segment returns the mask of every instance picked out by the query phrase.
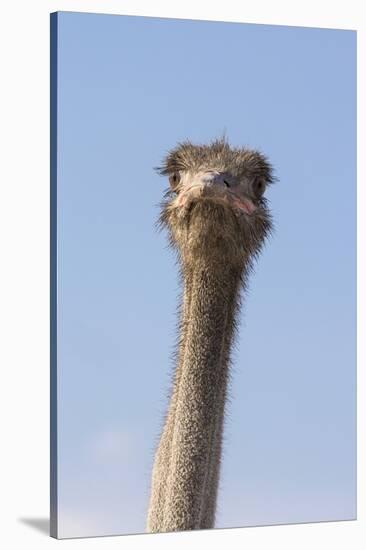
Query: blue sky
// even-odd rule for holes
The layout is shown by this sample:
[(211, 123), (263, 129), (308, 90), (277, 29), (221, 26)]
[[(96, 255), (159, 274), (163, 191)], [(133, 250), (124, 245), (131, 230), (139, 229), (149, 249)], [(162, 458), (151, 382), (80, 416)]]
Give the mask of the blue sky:
[(182, 139), (205, 143), (225, 132), (233, 145), (257, 148), (269, 156), (279, 181), (268, 192), (277, 230), (258, 262), (243, 309), (234, 365), (216, 527), (228, 527), (355, 518), (355, 352), (356, 104), (356, 34), (351, 31), (103, 15), (60, 12), (59, 16), (58, 191), (58, 302), (59, 528), (61, 537), (133, 533), (144, 532), (152, 461), (167, 401), (175, 333), (178, 282), (175, 262), (164, 235), (157, 232), (154, 225), (167, 182), (153, 171), (168, 150)]

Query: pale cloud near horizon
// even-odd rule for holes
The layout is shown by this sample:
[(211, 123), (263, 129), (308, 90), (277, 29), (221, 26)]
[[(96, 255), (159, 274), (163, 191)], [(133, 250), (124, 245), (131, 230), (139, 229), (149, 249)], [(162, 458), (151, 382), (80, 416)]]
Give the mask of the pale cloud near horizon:
[(81, 461), (73, 473), (64, 472), (65, 480), (59, 502), (59, 538), (92, 537), (144, 532), (144, 522), (146, 501), (138, 498), (139, 492), (139, 482), (144, 480), (140, 461), (141, 453), (138, 432), (132, 428), (120, 427), (113, 424), (106, 424), (93, 433), (87, 435), (81, 443), (79, 457)]

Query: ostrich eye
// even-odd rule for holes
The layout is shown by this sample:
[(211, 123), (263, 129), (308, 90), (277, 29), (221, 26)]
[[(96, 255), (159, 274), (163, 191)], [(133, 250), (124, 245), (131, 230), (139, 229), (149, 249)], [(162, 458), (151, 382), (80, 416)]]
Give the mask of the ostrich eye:
[(256, 178), (253, 183), (252, 186), (253, 191), (256, 197), (259, 198), (264, 194), (265, 188), (265, 184), (263, 180), (261, 179)]
[(176, 190), (176, 188), (178, 185), (180, 181), (180, 176), (179, 172), (175, 172), (169, 176), (169, 180), (170, 186), (172, 190)]

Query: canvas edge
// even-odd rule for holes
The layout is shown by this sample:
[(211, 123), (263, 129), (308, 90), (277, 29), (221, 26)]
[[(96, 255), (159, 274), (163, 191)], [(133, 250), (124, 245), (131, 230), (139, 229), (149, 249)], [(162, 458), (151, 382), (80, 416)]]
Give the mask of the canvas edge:
[(58, 67), (57, 61), (58, 35), (58, 13), (54, 12), (50, 14), (50, 536), (58, 539), (58, 484), (57, 480), (58, 466), (57, 409), (57, 295), (57, 107)]

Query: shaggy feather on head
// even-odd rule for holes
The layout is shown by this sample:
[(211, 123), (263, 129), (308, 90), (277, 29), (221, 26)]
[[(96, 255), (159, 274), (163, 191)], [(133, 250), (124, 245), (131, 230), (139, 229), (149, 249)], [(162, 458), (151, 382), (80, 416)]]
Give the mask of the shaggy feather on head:
[(267, 200), (264, 196), (267, 186), (274, 182), (271, 164), (261, 152), (246, 148), (231, 147), (225, 139), (217, 139), (206, 145), (196, 145), (189, 141), (180, 143), (168, 153), (162, 165), (156, 169), (162, 175), (168, 176), (170, 185), (161, 204), (160, 226), (168, 228), (171, 244), (181, 250), (188, 248), (217, 254), (219, 244), (225, 258), (231, 251), (231, 260), (235, 254), (242, 262), (243, 256), (256, 255), (260, 250), (265, 239), (272, 230), (272, 223)]

